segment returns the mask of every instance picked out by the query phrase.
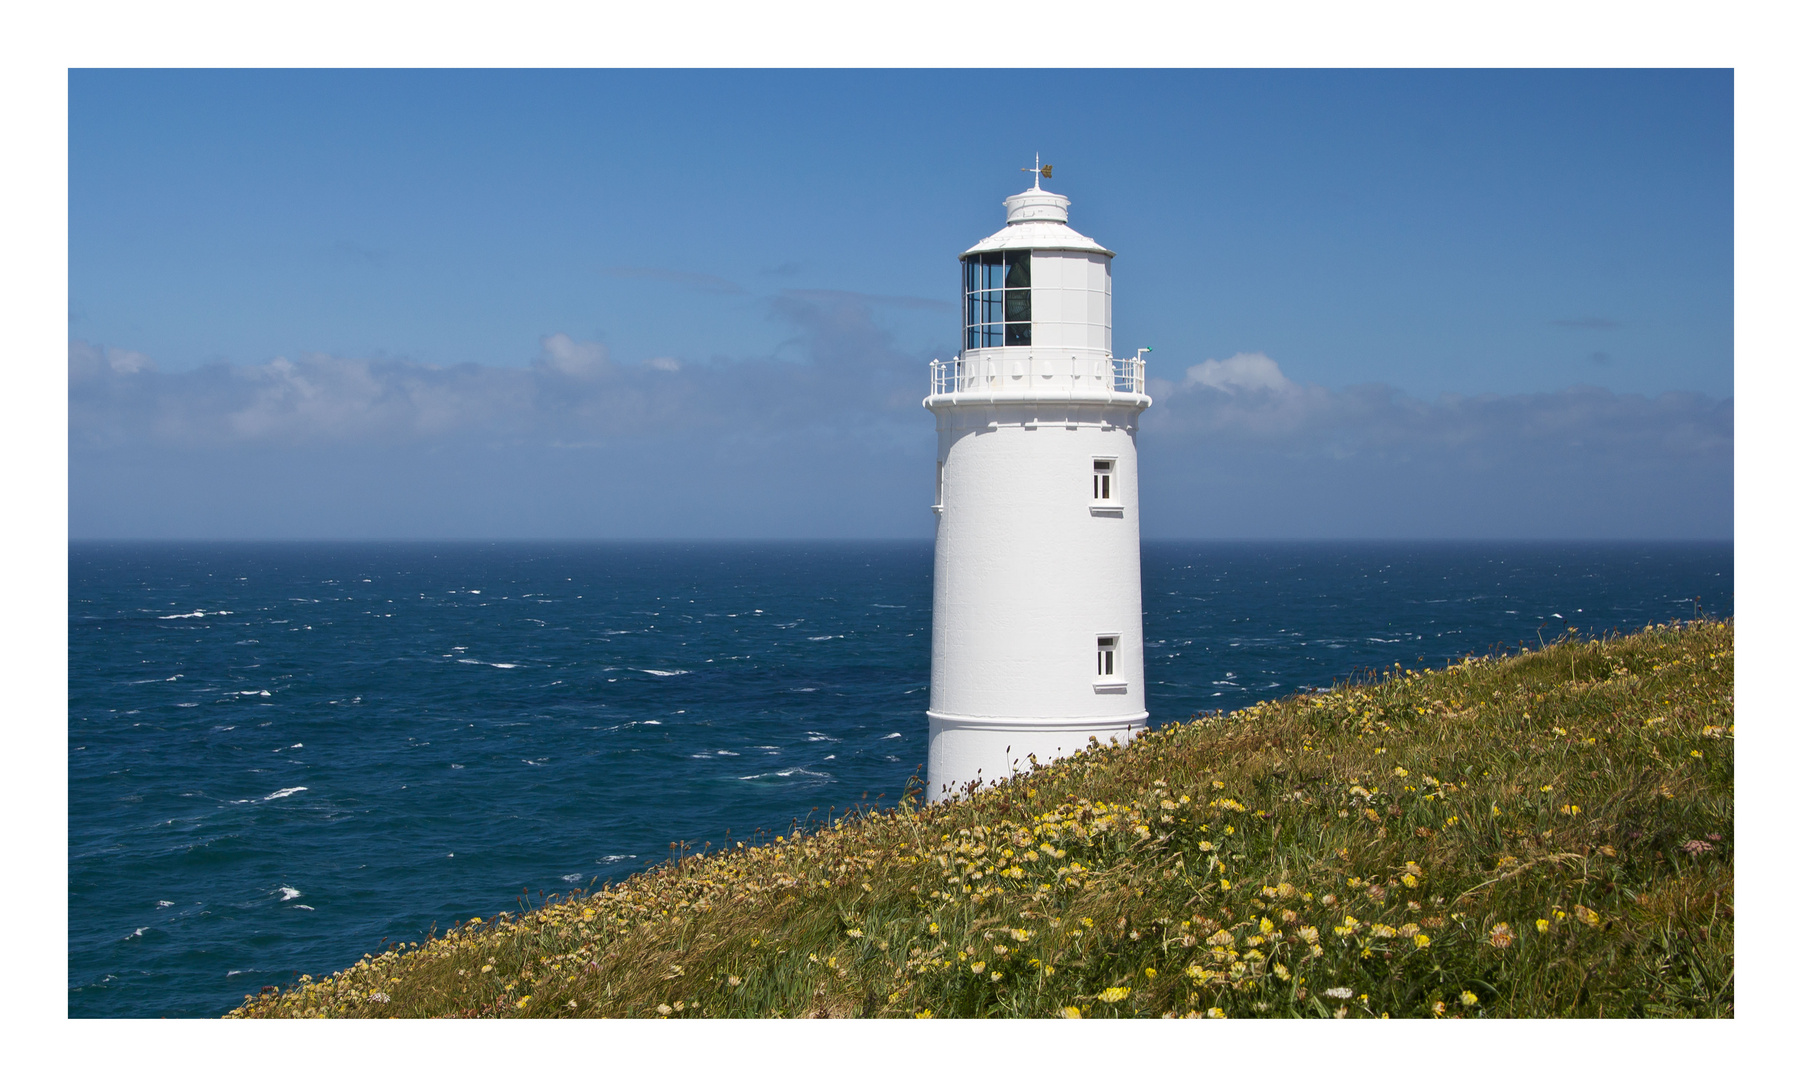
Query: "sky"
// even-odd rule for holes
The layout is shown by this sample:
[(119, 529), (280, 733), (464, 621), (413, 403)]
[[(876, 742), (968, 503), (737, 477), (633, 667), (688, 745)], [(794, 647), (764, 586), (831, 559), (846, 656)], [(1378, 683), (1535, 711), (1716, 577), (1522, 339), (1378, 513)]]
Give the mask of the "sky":
[(1139, 437), (1143, 535), (1152, 538), (1730, 538), (1732, 529), (1733, 81), (1729, 70), (392, 71), (76, 70), (69, 74), (69, 532), (79, 538), (930, 537), (935, 423), (921, 406), (929, 360), (957, 347), (958, 252), (1003, 225), (1002, 204), (1040, 153), (1079, 230), (1112, 248), (1116, 354), (1150, 346), (1151, 396)]

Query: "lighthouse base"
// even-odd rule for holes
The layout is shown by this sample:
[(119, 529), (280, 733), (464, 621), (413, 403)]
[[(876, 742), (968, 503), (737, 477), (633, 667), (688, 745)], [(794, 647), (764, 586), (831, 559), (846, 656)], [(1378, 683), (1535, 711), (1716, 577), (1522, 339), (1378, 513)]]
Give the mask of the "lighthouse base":
[(931, 802), (953, 798), (1031, 768), (1030, 755), (1041, 764), (1086, 748), (1093, 737), (1101, 744), (1124, 743), (1146, 728), (1146, 711), (1122, 716), (1059, 720), (973, 717), (947, 715), (929, 711), (930, 739), (926, 793)]

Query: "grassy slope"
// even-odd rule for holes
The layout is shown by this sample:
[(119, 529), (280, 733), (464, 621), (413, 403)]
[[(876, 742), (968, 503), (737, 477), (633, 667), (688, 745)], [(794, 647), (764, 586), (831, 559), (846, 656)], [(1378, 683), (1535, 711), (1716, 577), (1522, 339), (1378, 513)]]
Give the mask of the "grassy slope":
[(954, 805), (871, 812), (766, 845), (689, 858), (600, 891), (483, 922), (365, 961), (338, 975), (247, 1001), (233, 1016), (895, 1016), (1206, 1015), (1729, 1016), (1732, 1012), (1732, 625), (1704, 622), (1425, 671), (1399, 670), (1382, 681), (1216, 715), (1064, 759)]

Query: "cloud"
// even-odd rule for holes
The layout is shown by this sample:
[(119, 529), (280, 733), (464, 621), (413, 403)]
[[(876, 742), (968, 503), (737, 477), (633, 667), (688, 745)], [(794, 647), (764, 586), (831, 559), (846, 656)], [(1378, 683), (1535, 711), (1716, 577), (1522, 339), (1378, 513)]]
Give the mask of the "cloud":
[[(777, 357), (617, 363), (603, 344), (550, 333), (524, 365), (443, 365), (313, 354), (163, 373), (143, 354), (77, 340), (69, 344), (70, 532), (82, 536), (815, 536), (921, 536), (930, 534), (935, 425), (921, 407), (927, 358), (899, 350), (866, 296), (830, 291), (794, 291), (770, 299), (770, 312), (793, 332)], [(1332, 388), (1291, 380), (1271, 357), (1253, 351), (1188, 367), (1175, 382), (1150, 377), (1155, 406), (1143, 415), (1138, 440), (1143, 535), (1154, 537), (1729, 537), (1731, 529), (1732, 402), (1695, 394), (1635, 395), (1582, 386), (1542, 394), (1413, 396), (1380, 384)]]
[(1583, 386), (1537, 394), (1444, 395), (1428, 401), (1376, 383), (1333, 389), (1294, 382), (1265, 354), (1243, 354), (1191, 367), (1178, 384), (1150, 378), (1155, 403), (1142, 422), (1144, 529), (1149, 535), (1578, 537), (1643, 536), (1730, 537), (1733, 403), (1689, 392), (1647, 396)]
[(1209, 359), (1187, 370), (1185, 382), (1229, 393), (1267, 390), (1284, 392), (1293, 386), (1281, 372), (1277, 363), (1263, 354), (1239, 353), (1226, 360)]

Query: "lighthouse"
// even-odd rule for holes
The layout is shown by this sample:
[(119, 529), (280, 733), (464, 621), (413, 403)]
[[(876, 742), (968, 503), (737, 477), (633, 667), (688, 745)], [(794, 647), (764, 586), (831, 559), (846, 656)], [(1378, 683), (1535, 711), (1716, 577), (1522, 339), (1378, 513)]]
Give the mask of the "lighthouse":
[(924, 401), (937, 423), (936, 518), (927, 790), (931, 799), (945, 799), (1021, 770), (1083, 748), (1090, 739), (1126, 741), (1145, 726), (1136, 436), (1139, 416), (1152, 402), (1145, 392), (1143, 349), (1133, 359), (1112, 356), (1112, 251), (1068, 226), (1068, 198), (1040, 188), (1053, 171), (1038, 160), (1031, 188), (1005, 199), (1005, 227), (962, 252), (962, 347), (955, 359), (931, 361), (929, 394)]

